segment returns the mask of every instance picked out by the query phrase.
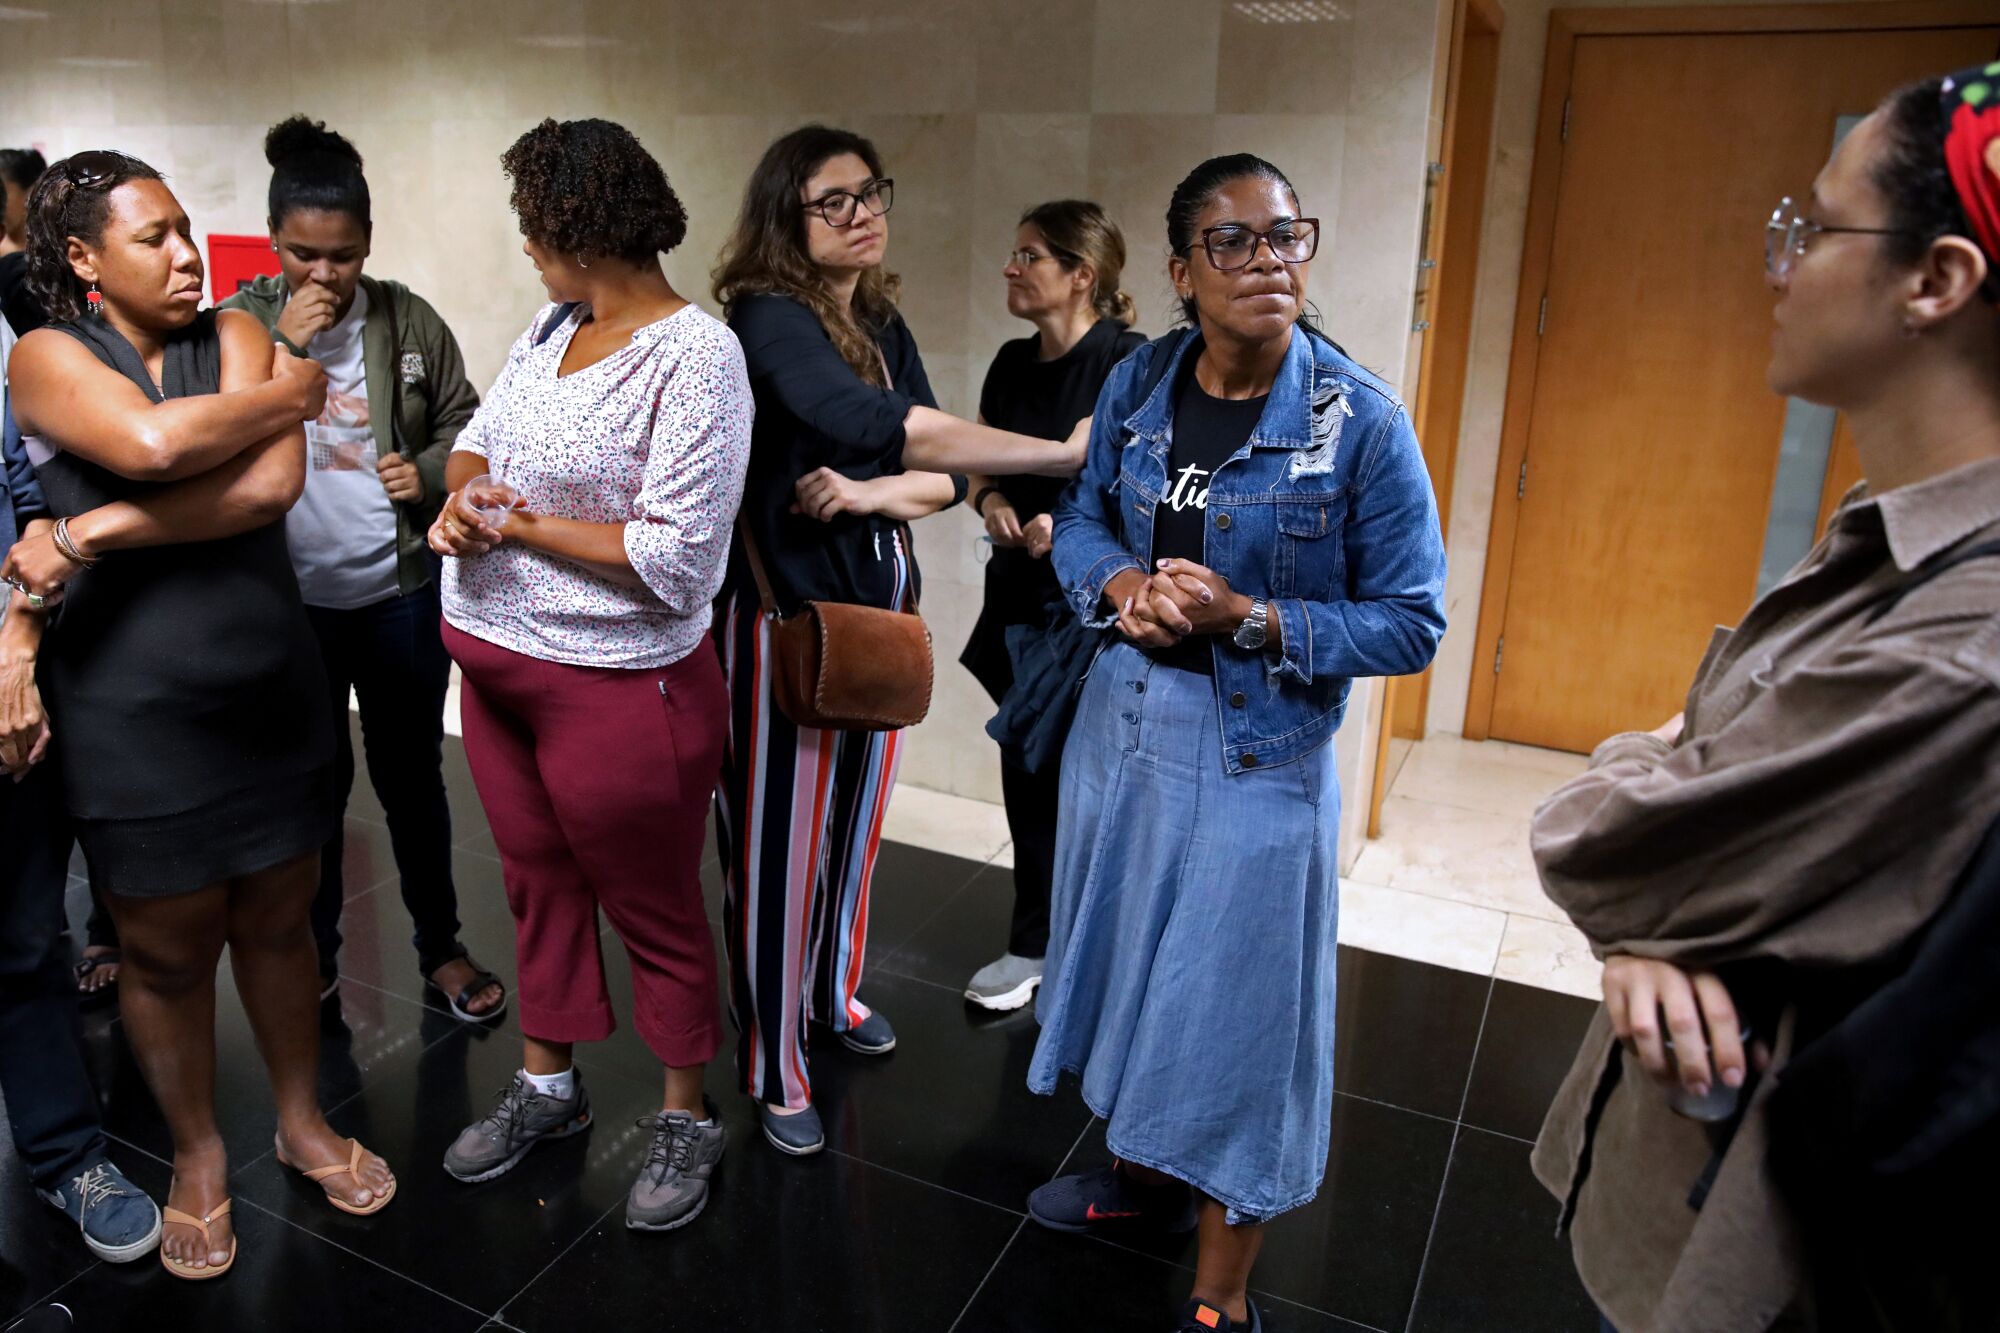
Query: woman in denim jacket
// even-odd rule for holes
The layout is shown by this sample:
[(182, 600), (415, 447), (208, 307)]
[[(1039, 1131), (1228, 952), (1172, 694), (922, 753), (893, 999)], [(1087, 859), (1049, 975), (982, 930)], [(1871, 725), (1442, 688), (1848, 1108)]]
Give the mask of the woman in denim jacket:
[(1197, 1277), (1180, 1328), (1210, 1333), (1262, 1328), (1246, 1289), (1265, 1220), (1312, 1200), (1324, 1173), (1332, 1111), (1339, 801), (1333, 746), (1352, 676), (1411, 674), (1428, 664), (1443, 630), (1444, 553), (1430, 483), (1405, 410), (1388, 388), (1301, 321), (1317, 230), (1279, 169), (1250, 155), (1206, 161), (1177, 187), (1168, 211), (1170, 272), (1192, 330), (1142, 348), (1112, 374), (1098, 401), (1085, 471), (1055, 512), (1053, 559), (1080, 616), (1119, 631), (1086, 680), (1064, 760), (1052, 926), (1030, 1087), (1047, 1094), (1065, 1070), (1081, 1075), (1085, 1100), (1106, 1122), (1115, 1165), (1057, 1179), (1030, 1196), (1031, 1215), (1055, 1229), (1201, 1228)]

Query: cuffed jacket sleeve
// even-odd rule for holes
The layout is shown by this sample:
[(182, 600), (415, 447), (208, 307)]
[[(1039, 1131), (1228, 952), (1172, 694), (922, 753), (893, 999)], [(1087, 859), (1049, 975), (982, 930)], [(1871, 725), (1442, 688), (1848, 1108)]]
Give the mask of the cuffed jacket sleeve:
[(1107, 380), (1097, 400), (1084, 467), (1074, 483), (1066, 489), (1053, 512), (1051, 561), (1074, 610), (1088, 627), (1103, 628), (1116, 623), (1116, 611), (1102, 606), (1107, 582), (1123, 570), (1144, 570), (1144, 563), (1125, 548), (1118, 506), (1122, 492), (1120, 477), (1126, 418), (1134, 390), (1143, 382), (1146, 366), (1159, 349), (1148, 347), (1119, 365)]
[(1267, 664), (1273, 676), (1309, 683), (1320, 676), (1355, 677), (1404, 675), (1420, 671), (1431, 661), (1444, 631), (1443, 594), (1446, 562), (1434, 496), (1419, 444), (1405, 412), (1399, 407), (1387, 416), (1368, 445), (1358, 472), (1357, 495), (1343, 533), (1351, 597), (1332, 603), (1279, 598), (1271, 607), (1281, 627), (1282, 653)]
[(1924, 847), (1944, 866), (1961, 866), (1992, 819), (1992, 757), (2000, 743), (2000, 626), (1989, 610), (2000, 598), (2000, 571), (1985, 570), (1963, 581), (1955, 592), (1925, 589), (1837, 652), (1783, 675), (1715, 729), (1671, 748), (1644, 733), (1616, 736), (1599, 747), (1588, 771), (1550, 796), (1533, 818), (1531, 847), (1546, 890), (1601, 955), (1621, 952), (1699, 968), (1758, 956), (1835, 965), (1867, 957), (1884, 941), (1904, 940), (1937, 910), (1952, 875), (1909, 876), (1909, 848)]

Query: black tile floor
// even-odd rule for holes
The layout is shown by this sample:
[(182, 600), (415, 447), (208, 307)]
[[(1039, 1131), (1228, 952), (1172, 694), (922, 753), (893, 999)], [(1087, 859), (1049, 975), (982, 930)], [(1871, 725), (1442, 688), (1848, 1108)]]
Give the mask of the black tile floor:
[[(883, 849), (873, 910), (866, 998), (894, 1020), (900, 1041), (892, 1056), (866, 1060), (826, 1040), (813, 1050), (830, 1151), (801, 1161), (771, 1151), (723, 1066), (710, 1071), (731, 1139), (705, 1215), (671, 1236), (629, 1232), (621, 1223), (624, 1195), (646, 1145), (635, 1122), (657, 1105), (659, 1066), (628, 1027), (579, 1058), (599, 1115), (590, 1134), (538, 1149), (505, 1178), (466, 1188), (437, 1167), (444, 1148), (518, 1066), (518, 1030), (471, 1031), (424, 999), (378, 805), (362, 779), (348, 818), (346, 939), (338, 1018), (329, 1013), (322, 1085), (335, 1128), (360, 1137), (400, 1170), (395, 1205), (374, 1220), (345, 1217), (270, 1156), (274, 1118), (248, 1026), (222, 974), (219, 1101), (233, 1163), (241, 1262), (215, 1284), (178, 1282), (152, 1262), (98, 1265), (56, 1215), (34, 1200), (13, 1162), (0, 1167), (0, 1317), (54, 1298), (73, 1308), (79, 1329), (327, 1330), (660, 1329), (949, 1333), (1163, 1330), (1191, 1280), (1192, 1237), (1104, 1240), (1047, 1233), (1024, 1218), (1025, 1194), (1063, 1168), (1105, 1161), (1104, 1133), (1074, 1093), (1034, 1098), (1023, 1084), (1036, 1032), (1031, 1012), (987, 1016), (962, 1003), (961, 985), (1005, 940), (1010, 872), (894, 843)], [(1591, 1010), (1580, 1000), (1377, 954), (1342, 949), (1336, 1105), (1326, 1182), (1317, 1201), (1272, 1225), (1254, 1283), (1271, 1333), (1376, 1330), (1591, 1333), (1598, 1323), (1553, 1230), (1554, 1206), (1528, 1171), (1529, 1143)], [(168, 1185), (168, 1137), (108, 1008), (86, 1014), (88, 1049), (120, 1163), (158, 1198)], [(456, 741), (447, 741), (465, 941), (483, 962), (513, 981), (511, 930), (491, 841)], [(630, 1004), (624, 950), (605, 935), (605, 962), (620, 1007)], [(68, 908), (79, 937), (88, 891), (74, 879)], [(712, 863), (706, 873), (713, 911), (721, 892)]]

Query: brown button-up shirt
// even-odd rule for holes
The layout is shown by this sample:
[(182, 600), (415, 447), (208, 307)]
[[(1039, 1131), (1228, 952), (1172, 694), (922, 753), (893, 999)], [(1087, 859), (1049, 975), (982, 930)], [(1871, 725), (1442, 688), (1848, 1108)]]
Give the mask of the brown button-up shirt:
[[(1883, 959), (1932, 918), (2000, 807), (2000, 557), (1977, 558), (1925, 575), (2000, 533), (2000, 460), (1985, 461), (1872, 498), (1857, 486), (1814, 551), (1730, 631), (1718, 630), (1688, 696), (1684, 734), (1673, 748), (1643, 732), (1612, 737), (1535, 815), (1531, 844), (1545, 888), (1599, 952), (1661, 958), (1690, 969), (1767, 964), (1841, 968)], [(1536, 1174), (1564, 1203), (1582, 1281), (1621, 1333), (1753, 1333), (1795, 1311), (1804, 1277), (1797, 1234), (1768, 1173), (1765, 1102), (1790, 1053), (1795, 1012), (1778, 996), (1773, 1073), (1755, 1083), (1744, 1120), (1719, 1156), (1709, 1130), (1668, 1110), (1664, 1092), (1616, 1042), (1601, 1009), (1545, 1123), (1533, 1157)], [(1717, 1169), (1699, 1209), (1690, 1200), (1709, 1166)]]

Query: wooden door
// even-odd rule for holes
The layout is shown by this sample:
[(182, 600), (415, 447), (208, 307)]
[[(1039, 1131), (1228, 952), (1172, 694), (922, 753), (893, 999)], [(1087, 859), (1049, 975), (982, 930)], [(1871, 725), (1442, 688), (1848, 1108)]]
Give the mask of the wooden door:
[(1991, 57), (2000, 27), (1870, 32), (1793, 32), (1577, 37), (1523, 469), (1501, 485), (1518, 489), (1519, 505), (1494, 671), (1490, 733), (1492, 737), (1581, 752), (1615, 731), (1655, 725), (1677, 711), (1713, 625), (1738, 621), (1753, 597), (1786, 407), (1765, 386), (1771, 304), (1762, 269), (1762, 224), (1782, 195), (1803, 196), (1829, 153), (1838, 116), (1865, 113), (1898, 84)]

